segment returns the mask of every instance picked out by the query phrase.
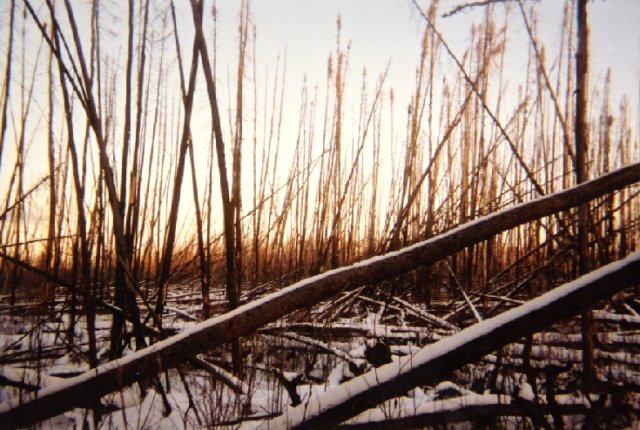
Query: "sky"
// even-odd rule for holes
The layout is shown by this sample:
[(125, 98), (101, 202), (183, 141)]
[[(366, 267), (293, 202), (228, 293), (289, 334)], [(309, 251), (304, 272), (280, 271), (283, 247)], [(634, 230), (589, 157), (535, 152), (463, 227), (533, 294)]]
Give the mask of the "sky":
[[(277, 59), (286, 59), (286, 107), (294, 116), (299, 114), (299, 93), (304, 81), (312, 88), (315, 84), (322, 90), (326, 84), (327, 58), (336, 51), (337, 17), (341, 19), (341, 47), (349, 46), (349, 65), (346, 82), (345, 111), (356, 113), (360, 102), (363, 68), (367, 70), (368, 92), (372, 92), (378, 78), (389, 67), (386, 88), (393, 88), (398, 112), (396, 120), (400, 129), (416, 83), (416, 73), (425, 23), (412, 0), (253, 0), (251, 4), (251, 17), (256, 33), (256, 69), (273, 79)], [(590, 40), (590, 79), (591, 99), (597, 102), (608, 67), (612, 70), (612, 107), (615, 111), (622, 96), (628, 97), (632, 108), (637, 111), (640, 103), (640, 2), (636, 0), (595, 0), (589, 2)], [(471, 41), (470, 30), (472, 24), (482, 22), (486, 7), (471, 7), (449, 17), (441, 16), (467, 1), (441, 0), (436, 25), (458, 58), (462, 58)], [(518, 87), (522, 82), (530, 45), (517, 4), (509, 1), (510, 12), (506, 70), (506, 97), (516, 97)], [(218, 56), (221, 67), (230, 78), (218, 79), (224, 90), (227, 79), (234, 80), (237, 61), (237, 34), (238, 0), (217, 0), (216, 5), (218, 16)], [(556, 0), (523, 1), (527, 8), (533, 7), (537, 15), (539, 44), (546, 50), (547, 67), (553, 74), (559, 47), (564, 1)], [(442, 67), (453, 75), (458, 72), (452, 60), (443, 52), (440, 57)], [(505, 5), (497, 3), (492, 11), (498, 26), (503, 25)], [(188, 7), (179, 7), (187, 28), (190, 24), (191, 15)], [(425, 11), (430, 1), (417, 1)]]
[[(341, 47), (350, 46), (346, 96), (346, 111), (357, 112), (363, 69), (367, 69), (369, 93), (373, 88), (377, 79), (389, 66), (386, 86), (393, 89), (399, 114), (396, 119), (400, 130), (415, 87), (416, 73), (425, 23), (412, 0), (256, 0), (251, 3), (252, 22), (256, 29), (257, 69), (273, 75), (276, 59), (286, 57), (288, 108), (297, 116), (297, 96), (305, 78), (309, 85), (324, 88), (328, 56), (336, 51), (337, 17), (341, 20)], [(636, 111), (640, 102), (640, 2), (636, 0), (596, 0), (589, 2), (590, 40), (590, 81), (593, 101), (598, 98), (608, 68), (612, 69), (612, 109), (616, 110), (621, 97), (628, 96)], [(462, 58), (471, 41), (470, 30), (472, 24), (482, 22), (486, 7), (471, 7), (449, 17), (441, 16), (467, 1), (444, 0), (440, 3), (436, 25), (458, 58)], [(529, 39), (516, 3), (510, 2), (509, 37), (506, 59), (506, 97), (516, 97), (518, 85), (522, 84), (525, 67), (528, 59)], [(533, 7), (537, 15), (539, 44), (546, 50), (547, 66), (553, 72), (558, 53), (564, 1), (556, 0), (524, 1), (526, 7)], [(222, 63), (225, 57), (231, 59), (229, 74), (233, 76), (237, 55), (236, 19), (239, 1), (231, 0), (217, 0), (219, 23), (219, 58)], [(458, 72), (452, 60), (443, 52), (440, 57), (441, 67), (453, 74)], [(496, 4), (493, 11), (498, 27), (504, 23), (505, 4)], [(425, 11), (430, 1), (417, 1)]]
[[(341, 15), (343, 43), (351, 41), (351, 74), (358, 76), (365, 65), (373, 77), (380, 74), (390, 61), (390, 83), (399, 88), (404, 82), (413, 85), (415, 70), (420, 50), (420, 39), (424, 26), (422, 18), (418, 15), (411, 0), (257, 0), (252, 3), (252, 17), (257, 30), (258, 61), (268, 63), (279, 54), (286, 53), (291, 78), (301, 80), (303, 75), (318, 76), (318, 83), (322, 82), (329, 53), (336, 48), (336, 16)], [(589, 2), (589, 16), (591, 28), (591, 80), (603, 79), (607, 67), (612, 67), (615, 86), (618, 95), (625, 93), (637, 99), (640, 73), (640, 4), (637, 0), (597, 0)], [(439, 17), (437, 24), (456, 54), (460, 57), (470, 41), (469, 28), (471, 23), (482, 19), (485, 7), (468, 8), (448, 18)], [(561, 23), (563, 2), (558, 0), (525, 1), (525, 5), (534, 5), (539, 15), (540, 34), (547, 50), (551, 52), (557, 47)], [(527, 36), (522, 25), (522, 19), (514, 8), (510, 25), (513, 31), (511, 38), (512, 48), (511, 55), (519, 51), (526, 53)], [(236, 14), (236, 0), (217, 2), (221, 23), (225, 16)], [(440, 10), (446, 12), (465, 2), (448, 0), (440, 2)], [(498, 15), (504, 10), (504, 6), (496, 5), (495, 10)], [(427, 2), (419, 2), (424, 8)]]
[[(388, 68), (386, 88), (393, 88), (399, 114), (396, 120), (400, 134), (415, 83), (415, 75), (421, 48), (420, 43), (425, 23), (411, 0), (252, 0), (251, 5), (251, 22), (255, 29), (255, 65), (251, 59), (249, 68), (255, 67), (262, 87), (273, 80), (278, 60), (281, 68), (286, 59), (285, 114), (289, 122), (288, 135), (283, 139), (286, 146), (295, 141), (295, 127), (300, 109), (300, 92), (304, 81), (311, 88), (317, 86), (321, 91), (325, 88), (328, 57), (336, 51), (337, 17), (341, 20), (341, 48), (350, 47), (345, 96), (345, 115), (357, 114), (361, 97), (362, 72), (366, 67), (368, 91), (371, 97), (377, 79)], [(612, 69), (612, 103), (614, 110), (622, 96), (629, 96), (637, 125), (640, 88), (640, 2), (636, 0), (594, 0), (589, 2), (590, 38), (590, 82), (592, 91), (601, 88), (607, 69)], [(234, 86), (237, 61), (239, 0), (217, 0), (217, 64), (221, 111), (226, 114)], [(444, 19), (441, 14), (467, 2), (458, 0), (441, 0), (436, 25), (459, 59), (470, 42), (470, 25), (482, 21), (486, 7), (472, 7)], [(509, 2), (511, 9), (507, 51), (506, 95), (515, 97), (527, 59), (528, 39), (515, 3)], [(557, 0), (524, 1), (526, 7), (534, 7), (537, 14), (540, 41), (547, 53), (548, 67), (553, 70), (560, 37), (563, 1)], [(109, 65), (123, 74), (126, 49), (126, 2), (105, 2), (103, 10), (107, 37), (103, 41), (115, 62)], [(189, 0), (175, 0), (180, 35), (187, 64), (189, 60), (193, 28)], [(32, 145), (29, 154), (31, 171), (24, 189), (40, 180), (46, 171), (46, 159), (34, 132), (31, 137)], [(197, 125), (207, 123), (209, 116), (204, 82), (200, 80), (196, 92), (195, 132), (208, 129)], [(10, 179), (12, 145), (7, 145), (0, 170), (0, 195), (4, 196), (4, 191)], [(33, 27), (26, 36), (30, 44), (25, 50), (28, 61), (34, 58), (40, 43), (39, 35)], [(73, 1), (81, 28), (88, 28), (87, 2)], [(458, 73), (451, 60), (443, 51), (440, 66), (444, 72)], [(4, 51), (6, 47), (6, 31), (0, 28), (0, 70), (4, 70)], [(42, 86), (35, 92), (44, 98), (35, 101), (42, 116), (46, 105), (46, 87)], [(499, 2), (493, 9), (498, 26), (503, 24), (505, 5)], [(206, 1), (205, 23), (210, 32), (212, 2)], [(0, 1), (0, 20), (6, 23), (8, 2)], [(208, 145), (209, 130), (197, 138), (196, 145)], [(44, 123), (35, 119), (30, 124), (36, 131)], [(46, 83), (44, 68), (36, 78)], [(417, 1), (425, 10), (429, 2)], [(249, 173), (251, 166), (247, 164), (244, 170)], [(167, 2), (158, 0), (156, 6)]]

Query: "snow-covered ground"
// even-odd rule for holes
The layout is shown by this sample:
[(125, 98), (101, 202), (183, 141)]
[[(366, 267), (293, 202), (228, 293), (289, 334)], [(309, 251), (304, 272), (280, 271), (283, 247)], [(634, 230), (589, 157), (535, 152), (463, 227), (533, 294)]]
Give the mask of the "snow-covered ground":
[[(274, 323), (244, 342), (245, 373), (240, 381), (229, 378), (231, 387), (215, 374), (229, 368), (230, 356), (224, 348), (216, 348), (200, 357), (213, 367), (208, 371), (188, 365), (159, 375), (162, 391), (151, 380), (143, 390), (137, 385), (101, 398), (103, 412), (97, 428), (114, 429), (271, 428), (268, 419), (288, 410), (292, 399), (285, 385), (291, 384), (303, 405), (341, 387), (349, 387), (345, 382), (372, 369), (376, 360), (391, 359), (391, 365), (400, 365), (425, 346), (457, 332), (457, 327), (435, 315), (426, 318), (427, 310), (418, 306), (411, 312), (401, 312), (402, 307), (376, 306), (376, 300), (363, 294), (347, 311), (326, 320), (314, 319), (326, 316), (327, 306), (320, 304), (306, 321), (290, 320)], [(581, 361), (579, 323), (571, 320), (533, 337), (531, 348), (522, 342), (512, 344), (474, 364), (466, 366), (433, 386), (419, 384), (404, 395), (387, 401), (345, 422), (347, 428), (365, 428), (384, 421), (417, 418), (433, 423), (440, 416), (471, 418), (459, 428), (471, 428), (479, 410), (495, 410), (507, 415), (495, 418), (493, 424), (502, 428), (517, 428), (532, 419), (527, 414), (511, 415), (506, 407), (522, 401), (541, 406), (548, 405), (545, 371), (553, 366), (566, 368), (555, 376), (553, 397), (558, 404), (589, 408), (599, 404), (597, 399), (586, 399), (580, 392)], [(82, 355), (85, 326), (83, 317), (77, 318), (71, 338), (70, 317), (59, 303), (53, 318), (41, 312), (13, 312), (4, 304), (0, 309), (0, 405), (13, 403), (32, 394), (36, 388), (52, 388), (89, 369)], [(611, 389), (603, 399), (604, 405), (627, 405), (618, 409), (616, 421), (637, 429), (640, 379), (640, 324), (636, 310), (640, 303), (632, 292), (617, 297), (615, 309), (609, 306), (595, 313), (599, 326), (596, 355), (598, 379)], [(187, 291), (173, 296), (164, 319), (170, 329), (181, 332), (193, 327), (198, 319), (199, 310)], [(95, 428), (92, 412), (82, 406), (38, 424), (38, 428), (74, 428), (84, 423), (90, 428)], [(102, 360), (106, 360), (110, 316), (102, 314), (96, 322)], [(583, 416), (568, 414), (562, 419), (569, 427), (583, 424)], [(553, 423), (552, 415), (546, 414), (544, 418)], [(534, 381), (528, 381), (527, 374), (536, 376)], [(24, 309), (35, 307), (25, 302)], [(377, 358), (372, 351), (383, 352)]]

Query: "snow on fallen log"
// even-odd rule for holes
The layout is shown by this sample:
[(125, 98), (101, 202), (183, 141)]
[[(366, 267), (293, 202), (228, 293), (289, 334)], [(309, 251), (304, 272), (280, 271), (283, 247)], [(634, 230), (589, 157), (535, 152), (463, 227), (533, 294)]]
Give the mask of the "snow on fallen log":
[(445, 329), (454, 331), (455, 332), (459, 331), (459, 328), (455, 325), (437, 316), (420, 309), (409, 303), (397, 297), (392, 297), (392, 300), (398, 303), (404, 307), (410, 313), (423, 320), (430, 323), (439, 325)]
[[(631, 346), (640, 347), (640, 334), (629, 332), (598, 332), (596, 335), (597, 347), (607, 347), (611, 346), (620, 347), (624, 347)], [(551, 347), (561, 347), (578, 348), (582, 340), (581, 334), (563, 334), (555, 332), (549, 332), (547, 333), (540, 333), (533, 336), (533, 343)], [(594, 313), (600, 312), (595, 309)]]
[(467, 247), (486, 240), (503, 231), (582, 204), (618, 189), (640, 181), (640, 162), (568, 189), (504, 209), (459, 226), (445, 233), (405, 248), (320, 274), (293, 284), (279, 291), (239, 307), (227, 313), (200, 323), (176, 335), (117, 360), (107, 363), (60, 384), (38, 391), (35, 397), (24, 402), (10, 401), (0, 404), (0, 427), (25, 426), (59, 414), (74, 407), (81, 399), (101, 397), (143, 379), (151, 377), (164, 370), (175, 367), (196, 355), (239, 336), (245, 335), (296, 310), (316, 304), (342, 291), (349, 286), (353, 288), (386, 280), (435, 262)]
[[(530, 354), (531, 359), (537, 361), (557, 363), (581, 363), (583, 358), (583, 350), (544, 345), (533, 345)], [(594, 352), (595, 358), (599, 361), (605, 363), (610, 363), (615, 362), (631, 366), (640, 366), (640, 354), (622, 351), (613, 352), (609, 352), (596, 349)], [(503, 355), (510, 358), (522, 356), (525, 348), (523, 344), (510, 344), (503, 349)]]
[[(530, 409), (541, 415), (579, 415), (588, 412), (588, 403), (579, 399), (571, 399), (556, 405), (542, 404), (536, 404), (507, 395), (487, 394), (470, 394), (442, 400), (430, 401), (415, 405), (412, 399), (408, 399), (403, 409), (397, 407), (396, 410), (380, 409), (371, 409), (340, 425), (339, 429), (378, 429), (401, 428), (419, 428), (427, 426), (447, 425), (458, 422), (485, 420), (489, 418), (501, 416), (528, 416)], [(522, 406), (526, 404), (528, 408)]]
[(594, 312), (594, 320), (599, 322), (618, 323), (627, 324), (633, 326), (640, 326), (640, 317), (634, 315), (618, 314), (599, 310)]
[(372, 370), (318, 396), (310, 398), (307, 403), (286, 409), (281, 416), (257, 425), (257, 429), (281, 428), (302, 429), (312, 429), (335, 426), (348, 419), (389, 399), (400, 396), (419, 384), (432, 384), (444, 379), (446, 374), (468, 363), (476, 361), (491, 352), (520, 338), (531, 334), (581, 311), (627, 287), (637, 286), (640, 281), (640, 251), (611, 264), (557, 288), (507, 312), (469, 327), (454, 335), (424, 348), (414, 355)]
[(198, 321), (199, 319), (189, 313), (177, 308), (168, 306), (164, 306), (164, 310), (168, 312), (172, 312), (181, 317), (187, 320), (192, 321)]
[(237, 394), (242, 395), (246, 395), (251, 392), (249, 387), (244, 382), (222, 368), (207, 361), (203, 356), (200, 355), (191, 359), (190, 363), (194, 366), (206, 371), (218, 380), (226, 385)]

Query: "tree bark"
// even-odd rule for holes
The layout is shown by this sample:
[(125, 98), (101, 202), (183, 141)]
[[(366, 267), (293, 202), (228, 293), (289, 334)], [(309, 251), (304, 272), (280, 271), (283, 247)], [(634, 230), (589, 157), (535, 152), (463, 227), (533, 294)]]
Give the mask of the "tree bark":
[(188, 147), (192, 144), (191, 140), (190, 125), (198, 66), (198, 49), (195, 40), (192, 52), (192, 60), (187, 90), (182, 87), (184, 108), (184, 121), (176, 171), (169, 218), (167, 228), (167, 233), (158, 284), (159, 289), (156, 303), (155, 312), (158, 319), (161, 319), (164, 305), (168, 289), (168, 283), (170, 272), (177, 225), (177, 220), (181, 195), (182, 183), (184, 175), (184, 169)]
[[(587, 0), (578, 0), (577, 5), (577, 42), (576, 65), (576, 100), (575, 127), (575, 145), (576, 163), (575, 167), (576, 181), (579, 185), (588, 179), (587, 161), (588, 153), (588, 121), (587, 114), (588, 68), (588, 35)], [(594, 360), (593, 319), (591, 312), (587, 308), (582, 314), (582, 320), (581, 324), (583, 348), (583, 392), (588, 393), (592, 385)], [(588, 236), (589, 220), (589, 204), (583, 204), (578, 207), (578, 274), (582, 275), (589, 272), (589, 240)]]
[[(236, 262), (234, 218), (234, 208), (231, 202), (225, 157), (225, 149), (217, 98), (217, 94), (213, 72), (207, 49), (202, 26), (203, 0), (191, 0), (196, 35), (195, 42), (200, 54), (209, 98), (216, 149), (220, 179), (221, 194), (223, 209), (223, 214), (225, 245), (226, 271), (226, 291), (230, 310), (237, 308), (239, 304), (238, 273)], [(241, 370), (241, 354), (239, 341), (232, 338), (232, 357), (235, 374), (239, 374)]]
[[(480, 428), (479, 423), (485, 423), (492, 418), (509, 416), (520, 417), (529, 416), (532, 412), (540, 416), (553, 414), (557, 416), (568, 415), (577, 415), (586, 413), (590, 410), (582, 403), (575, 403), (558, 405), (538, 404), (520, 399), (515, 401), (511, 396), (500, 395), (498, 400), (498, 395), (489, 395), (499, 401), (491, 403), (474, 404), (472, 399), (466, 402), (464, 396), (450, 399), (451, 403), (438, 400), (439, 405), (433, 411), (419, 412), (415, 414), (393, 418), (377, 419), (369, 421), (360, 420), (356, 422), (343, 423), (338, 429), (357, 430), (361, 429), (372, 430), (383, 430), (400, 428), (411, 429), (423, 428), (429, 426), (446, 426), (455, 423), (471, 422)], [(449, 406), (454, 402), (458, 402), (455, 406)]]

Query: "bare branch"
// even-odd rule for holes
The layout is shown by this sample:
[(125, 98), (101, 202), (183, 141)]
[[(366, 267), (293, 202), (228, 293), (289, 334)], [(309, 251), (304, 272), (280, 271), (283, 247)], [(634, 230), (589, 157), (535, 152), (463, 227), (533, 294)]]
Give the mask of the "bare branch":
[(450, 17), (466, 9), (477, 7), (487, 6), (498, 3), (504, 3), (508, 1), (513, 1), (511, 0), (480, 0), (472, 2), (464, 3), (457, 6), (448, 12), (443, 14), (442, 17), (445, 18)]

